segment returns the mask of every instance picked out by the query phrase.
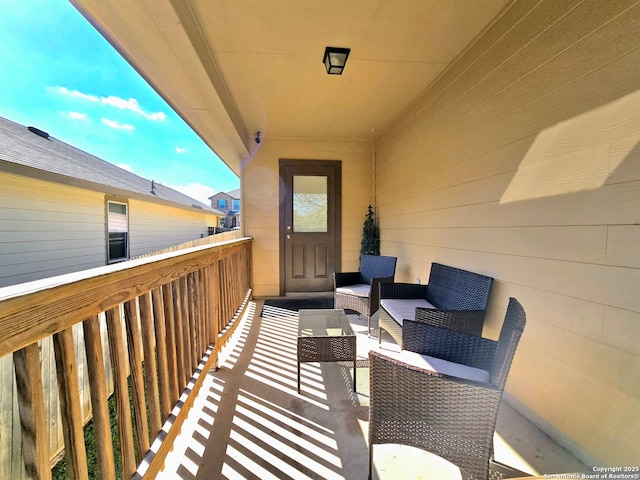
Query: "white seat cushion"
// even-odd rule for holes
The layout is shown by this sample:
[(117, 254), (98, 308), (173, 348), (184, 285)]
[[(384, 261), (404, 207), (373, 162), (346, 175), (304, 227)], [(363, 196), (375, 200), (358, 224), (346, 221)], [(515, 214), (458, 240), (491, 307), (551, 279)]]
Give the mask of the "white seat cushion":
[(398, 360), (424, 369), (454, 377), (487, 383), (490, 381), (490, 374), (485, 370), (437, 358), (419, 354), (414, 352), (403, 350), (399, 352), (384, 350), (383, 354), (387, 356)]
[(355, 284), (353, 285), (345, 286), (336, 288), (336, 292), (338, 293), (358, 296), (365, 297), (369, 297), (370, 291), (370, 285), (366, 284)]
[(382, 299), (380, 304), (391, 317), (400, 325), (402, 325), (403, 319), (415, 320), (415, 310), (417, 307), (433, 309), (436, 308), (427, 301), (423, 299)]

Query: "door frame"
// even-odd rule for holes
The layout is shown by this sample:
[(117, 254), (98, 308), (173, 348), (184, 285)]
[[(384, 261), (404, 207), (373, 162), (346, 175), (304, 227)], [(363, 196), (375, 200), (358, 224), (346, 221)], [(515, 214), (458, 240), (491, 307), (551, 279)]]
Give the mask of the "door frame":
[(338, 160), (315, 160), (293, 159), (279, 159), (278, 173), (279, 177), (279, 273), (279, 296), (285, 296), (286, 292), (286, 271), (285, 267), (286, 251), (285, 198), (286, 193), (283, 175), (284, 167), (306, 167), (310, 166), (325, 167), (331, 167), (335, 168), (335, 206), (335, 265), (336, 271), (339, 271), (341, 264), (342, 240), (342, 162)]

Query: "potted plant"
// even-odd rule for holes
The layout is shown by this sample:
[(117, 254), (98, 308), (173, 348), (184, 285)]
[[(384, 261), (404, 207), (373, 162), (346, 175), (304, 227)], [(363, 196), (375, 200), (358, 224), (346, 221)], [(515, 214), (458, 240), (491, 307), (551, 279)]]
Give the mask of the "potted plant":
[(361, 246), (360, 256), (365, 255), (380, 255), (380, 246), (379, 229), (376, 223), (375, 215), (371, 205), (369, 205), (363, 226), (363, 232)]

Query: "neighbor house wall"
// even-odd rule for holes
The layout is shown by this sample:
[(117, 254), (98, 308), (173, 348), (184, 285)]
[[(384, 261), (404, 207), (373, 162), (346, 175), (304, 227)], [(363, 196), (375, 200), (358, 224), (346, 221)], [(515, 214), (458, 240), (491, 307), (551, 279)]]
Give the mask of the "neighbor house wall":
[(157, 204), (138, 200), (129, 199), (130, 241), (130, 255), (133, 257), (200, 238), (207, 235), (207, 226), (218, 226), (218, 217), (204, 212)]
[(640, 440), (640, 210), (640, 24), (640, 3), (633, 1), (516, 1), (376, 144), (376, 202), (380, 220), (382, 254), (398, 256), (397, 278), (403, 281), (427, 280), (430, 264), (437, 261), (496, 277), (484, 335), (496, 337), (510, 296), (520, 299), (527, 313), (527, 324), (507, 385), (507, 398), (529, 417), (587, 461), (614, 466), (638, 464)]
[(279, 178), (278, 167), (280, 159), (319, 160), (338, 160), (342, 162), (342, 270), (357, 271), (359, 263), (359, 253), (363, 222), (368, 206), (372, 201), (372, 145), (368, 143), (344, 141), (336, 141), (329, 143), (322, 141), (278, 139), (271, 138), (267, 135), (251, 157), (243, 161), (242, 172), (243, 197), (242, 201), (244, 234), (253, 237), (253, 283), (255, 296), (278, 296), (280, 291), (279, 278), (280, 265), (279, 250)]
[(105, 265), (105, 211), (104, 194), (87, 190), (0, 172), (0, 287)]
[(200, 238), (207, 233), (207, 227), (217, 225), (218, 218), (203, 211), (185, 209), (132, 199), (108, 196), (101, 192), (0, 172), (0, 287), (106, 265), (105, 198), (120, 200), (128, 204), (129, 220), (130, 258), (139, 255)]

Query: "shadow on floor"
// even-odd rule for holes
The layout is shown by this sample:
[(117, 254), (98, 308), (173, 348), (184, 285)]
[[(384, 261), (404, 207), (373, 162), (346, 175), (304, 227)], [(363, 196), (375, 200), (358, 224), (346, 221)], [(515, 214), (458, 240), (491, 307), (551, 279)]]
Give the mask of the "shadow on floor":
[[(347, 365), (332, 363), (306, 363), (302, 365), (302, 394), (297, 394), (297, 362), (296, 358), (297, 312), (275, 307), (262, 311), (262, 301), (252, 302), (235, 335), (236, 339), (217, 370), (208, 372), (200, 393), (158, 478), (203, 479), (366, 479), (368, 468), (367, 434), (369, 377), (366, 359), (370, 348), (376, 348), (379, 340), (367, 337), (367, 319), (356, 315), (349, 316), (358, 344), (358, 368), (356, 392), (352, 392), (352, 369)], [(561, 452), (550, 460), (548, 446), (519, 441), (524, 437), (534, 438), (529, 431), (533, 427), (505, 405), (498, 421), (501, 436), (496, 437), (496, 459), (531, 473), (578, 471), (579, 463), (566, 464), (559, 470), (558, 464), (566, 453)], [(440, 460), (418, 449), (376, 446), (374, 478), (445, 478), (424, 469), (434, 467)], [(522, 444), (536, 452), (516, 452), (506, 441)], [(385, 339), (383, 348), (399, 348)], [(535, 441), (546, 441), (536, 436)]]

